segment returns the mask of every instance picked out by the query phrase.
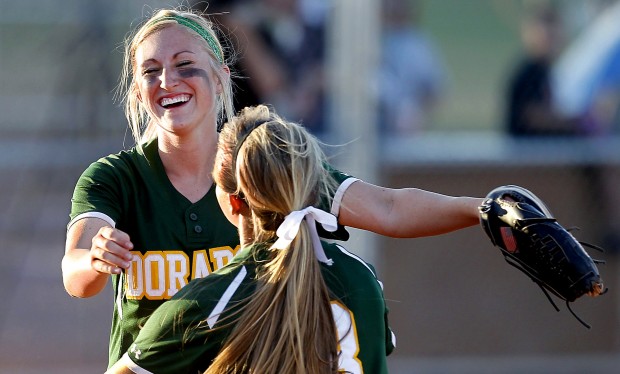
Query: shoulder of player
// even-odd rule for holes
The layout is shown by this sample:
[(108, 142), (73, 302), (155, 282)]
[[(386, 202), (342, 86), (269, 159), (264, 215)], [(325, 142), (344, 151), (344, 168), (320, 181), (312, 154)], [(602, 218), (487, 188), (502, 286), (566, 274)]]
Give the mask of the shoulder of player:
[(334, 260), (334, 264), (343, 265), (352, 270), (356, 269), (359, 271), (368, 271), (373, 277), (377, 277), (376, 271), (372, 265), (368, 263), (361, 257), (349, 251), (339, 243), (332, 243), (322, 242), (327, 257)]
[(189, 299), (204, 302), (204, 300), (217, 300), (233, 283), (242, 284), (246, 284), (252, 282), (254, 268), (243, 265), (230, 264), (205, 277), (193, 279), (176, 294), (172, 299), (180, 300), (181, 299)]
[(341, 184), (346, 180), (354, 177), (343, 172), (335, 168), (331, 165), (327, 163), (326, 162), (323, 166), (327, 171), (330, 176), (335, 180), (337, 184)]
[(95, 176), (104, 174), (117, 175), (125, 175), (130, 176), (135, 175), (135, 169), (147, 166), (153, 162), (153, 146), (156, 153), (156, 144), (150, 142), (144, 145), (142, 149), (135, 147), (102, 157), (90, 165), (83, 174), (87, 176)]
[(96, 161), (96, 163), (101, 163), (113, 165), (126, 164), (130, 164), (149, 159), (157, 152), (157, 144), (152, 141), (147, 143), (146, 143), (140, 148), (135, 146), (129, 149), (119, 151), (119, 152), (103, 157)]

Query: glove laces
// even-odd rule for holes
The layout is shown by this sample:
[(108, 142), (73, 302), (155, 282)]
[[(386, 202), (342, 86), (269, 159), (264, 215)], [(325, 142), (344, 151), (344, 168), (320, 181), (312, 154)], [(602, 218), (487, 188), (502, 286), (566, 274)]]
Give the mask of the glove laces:
[(282, 223), (278, 228), (276, 232), (278, 239), (271, 247), (277, 249), (284, 249), (288, 248), (293, 240), (299, 232), (301, 221), (305, 219), (308, 223), (309, 230), (313, 245), (315, 255), (318, 261), (326, 264), (330, 266), (333, 264), (333, 260), (327, 258), (321, 243), (316, 227), (317, 222), (321, 224), (324, 229), (330, 232), (336, 231), (337, 227), (337, 220), (335, 216), (319, 209), (310, 206), (300, 210), (291, 212), (287, 215)]

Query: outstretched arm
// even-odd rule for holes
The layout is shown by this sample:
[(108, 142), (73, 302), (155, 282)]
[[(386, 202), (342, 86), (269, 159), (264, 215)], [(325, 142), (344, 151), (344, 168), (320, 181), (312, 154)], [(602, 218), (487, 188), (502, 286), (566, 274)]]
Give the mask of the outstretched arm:
[(478, 207), (482, 202), (483, 198), (461, 197), (449, 196), (413, 188), (393, 189), (377, 186), (358, 180), (349, 186), (343, 197), (339, 214), (339, 222), (343, 225), (357, 228), (396, 238), (411, 238), (438, 235), (475, 225), (479, 223)]

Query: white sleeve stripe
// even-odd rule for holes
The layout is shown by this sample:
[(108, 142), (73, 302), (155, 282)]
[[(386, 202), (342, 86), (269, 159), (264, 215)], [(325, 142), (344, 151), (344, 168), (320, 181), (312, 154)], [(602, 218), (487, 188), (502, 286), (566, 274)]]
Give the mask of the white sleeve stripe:
[(331, 209), (331, 214), (338, 217), (339, 212), (343, 197), (346, 191), (351, 184), (359, 180), (359, 179), (351, 177), (342, 182), (342, 183), (338, 188), (334, 196)]
[(103, 220), (110, 225), (110, 226), (115, 227), (115, 222), (112, 218), (105, 214), (100, 212), (88, 212), (80, 214), (70, 221), (68, 225), (67, 226), (67, 231), (76, 222), (82, 219), (89, 218), (97, 218)]
[(228, 287), (212, 311), (207, 319), (207, 323), (211, 329), (216, 324), (218, 320), (220, 315), (236, 291), (241, 284), (247, 273), (245, 266), (243, 266), (240, 271)]
[[(345, 249), (345, 248), (338, 244), (336, 244), (336, 247), (341, 250), (342, 253), (349, 256), (350, 257), (355, 259), (365, 266), (375, 277), (376, 279), (376, 275), (366, 262), (361, 259), (361, 258)], [(381, 283), (381, 288), (383, 288), (382, 285)]]
[(142, 368), (135, 363), (133, 362), (128, 353), (125, 353), (121, 358), (119, 361), (120, 362), (125, 366), (136, 374), (153, 374), (153, 373), (147, 370)]

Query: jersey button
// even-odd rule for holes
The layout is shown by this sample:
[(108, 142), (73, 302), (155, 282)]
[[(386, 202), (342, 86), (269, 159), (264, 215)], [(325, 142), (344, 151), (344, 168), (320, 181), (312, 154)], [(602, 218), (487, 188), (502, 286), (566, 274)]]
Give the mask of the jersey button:
[(196, 213), (190, 213), (189, 218), (193, 221), (197, 221), (198, 217)]
[(203, 229), (202, 228), (200, 225), (196, 225), (194, 228), (194, 231), (197, 233), (201, 233)]

